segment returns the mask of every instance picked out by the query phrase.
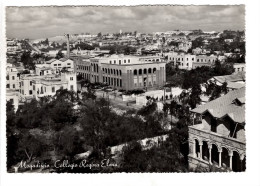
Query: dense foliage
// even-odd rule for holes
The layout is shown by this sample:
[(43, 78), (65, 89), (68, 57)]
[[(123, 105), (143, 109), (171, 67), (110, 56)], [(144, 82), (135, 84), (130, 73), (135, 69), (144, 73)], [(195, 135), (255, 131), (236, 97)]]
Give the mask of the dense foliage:
[(120, 114), (116, 114), (113, 110), (108, 101), (102, 98), (97, 100), (93, 93), (89, 87), (89, 92), (83, 93), (81, 99), (73, 92), (65, 90), (61, 90), (57, 91), (55, 96), (51, 97), (44, 97), (39, 100), (33, 100), (22, 105), (18, 109), (15, 114), (12, 103), (7, 102), (7, 124), (8, 158), (7, 162), (9, 170), (14, 165), (18, 163), (22, 160), (29, 163), (37, 160), (50, 162), (56, 159), (68, 159), (74, 161), (74, 155), (88, 151), (89, 147), (93, 148), (94, 153), (93, 157), (96, 161), (100, 161), (107, 156), (107, 149), (108, 147), (149, 137), (157, 136), (165, 133), (163, 127), (165, 121), (162, 113), (157, 110), (156, 102), (150, 101), (136, 115), (135, 111), (130, 111)]
[(208, 80), (214, 76), (216, 76), (229, 75), (233, 73), (233, 67), (232, 63), (228, 63), (222, 64), (217, 60), (214, 66), (212, 67), (203, 66), (195, 69), (189, 70), (191, 71), (183, 70), (179, 69), (174, 66), (173, 67), (173, 63), (170, 63), (166, 64), (166, 80), (169, 86), (180, 87), (184, 89), (188, 89), (194, 87), (192, 86), (197, 86), (200, 84), (206, 83)]

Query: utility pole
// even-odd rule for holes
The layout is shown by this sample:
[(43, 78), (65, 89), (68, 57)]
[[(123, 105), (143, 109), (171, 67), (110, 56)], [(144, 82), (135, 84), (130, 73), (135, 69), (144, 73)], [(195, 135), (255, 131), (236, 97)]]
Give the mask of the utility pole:
[(165, 104), (165, 87), (166, 89), (165, 84), (165, 80), (163, 84), (164, 92), (164, 100), (163, 100)]

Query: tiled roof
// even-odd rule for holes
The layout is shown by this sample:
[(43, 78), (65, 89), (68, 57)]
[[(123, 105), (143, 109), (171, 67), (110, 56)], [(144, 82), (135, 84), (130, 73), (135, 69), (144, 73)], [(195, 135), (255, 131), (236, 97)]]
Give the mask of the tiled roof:
[[(213, 116), (217, 118), (222, 118), (227, 116), (231, 118), (234, 122), (243, 123), (245, 122), (245, 105), (242, 103), (245, 103), (245, 87), (229, 92), (227, 94), (221, 97), (209, 102), (194, 109), (191, 111), (193, 112), (201, 114), (208, 112)], [(240, 105), (240, 106), (234, 103), (234, 100), (238, 99), (242, 105)]]
[(212, 77), (221, 83), (228, 82), (244, 81), (245, 79), (245, 72), (243, 71), (239, 72), (238, 72), (234, 74), (223, 76), (218, 76)]
[(246, 84), (234, 82), (227, 82), (227, 87), (230, 88), (235, 89), (239, 89), (246, 86), (244, 85)]
[(53, 62), (57, 60), (58, 59), (49, 59), (51, 60), (45, 62), (48, 64), (51, 64)]
[(64, 62), (68, 60), (67, 58), (61, 58), (58, 60)]

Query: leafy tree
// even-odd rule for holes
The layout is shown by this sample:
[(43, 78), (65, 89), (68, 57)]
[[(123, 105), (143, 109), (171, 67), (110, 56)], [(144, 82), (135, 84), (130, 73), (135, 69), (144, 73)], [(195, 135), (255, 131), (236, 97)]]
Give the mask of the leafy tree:
[(53, 141), (55, 146), (55, 149), (59, 155), (63, 157), (64, 158), (69, 157), (70, 159), (71, 160), (76, 154), (84, 152), (83, 143), (83, 138), (80, 138), (79, 130), (78, 132), (74, 127), (75, 126), (66, 125), (66, 126), (61, 129), (63, 130), (61, 130), (56, 133), (55, 134)]
[(52, 111), (51, 110), (50, 116), (52, 120), (56, 123), (63, 123), (61, 124), (68, 123), (74, 123), (77, 119), (77, 117), (73, 108), (76, 100), (76, 96), (75, 92), (69, 91), (66, 89), (61, 89), (56, 92), (56, 93), (53, 100), (50, 103), (50, 107)]
[(219, 60), (217, 59), (215, 62), (215, 64), (213, 70), (215, 74), (219, 76), (224, 75), (228, 75), (233, 73), (234, 72), (233, 65), (234, 64), (229, 63), (221, 64)]
[(6, 123), (7, 141), (7, 167), (9, 168), (14, 164), (16, 163), (17, 159), (16, 149), (17, 149), (18, 138), (15, 133), (15, 127), (16, 117), (14, 109), (13, 102), (11, 101), (7, 101), (6, 104), (6, 115), (7, 119)]
[(33, 62), (33, 58), (31, 56), (31, 52), (29, 51), (26, 52), (26, 51), (22, 53), (21, 58), (21, 62), (23, 63), (24, 67), (30, 69), (30, 70), (34, 70), (35, 68), (35, 63)]
[(8, 126), (14, 126), (15, 124), (15, 116), (16, 118), (13, 104), (13, 101), (10, 100), (6, 102), (6, 115), (7, 119), (6, 124)]
[(86, 43), (82, 42), (80, 44), (76, 44), (75, 47), (75, 49), (81, 48), (79, 49), (83, 50), (93, 50), (96, 48)]
[(41, 155), (42, 151), (42, 145), (43, 145), (38, 138), (30, 134), (26, 133), (24, 134), (22, 134), (20, 139), (18, 143), (18, 151), (20, 151), (22, 155), (22, 158), (28, 161), (29, 162), (31, 161), (33, 157), (39, 157)]
[(82, 92), (82, 100), (85, 101), (89, 99), (95, 100), (96, 99), (95, 90), (90, 87), (87, 87), (87, 91), (86, 92)]
[(200, 37), (196, 38), (196, 39), (192, 41), (192, 49), (203, 46), (204, 45), (203, 40), (205, 40), (201, 37)]
[(153, 98), (149, 98), (149, 97), (147, 98), (148, 100), (146, 104), (146, 106), (144, 106), (139, 110), (137, 114), (144, 116), (147, 116), (153, 114), (157, 109), (157, 104)]
[(41, 120), (42, 116), (40, 114), (40, 109), (38, 103), (38, 101), (34, 99), (32, 99), (31, 102), (27, 102), (23, 105), (19, 107), (18, 106), (17, 115), (17, 127), (30, 129), (33, 128), (37, 127), (41, 124)]
[(159, 146), (155, 146), (148, 150), (143, 150), (140, 144), (136, 142), (131, 143), (123, 149), (123, 152), (121, 166), (118, 171), (129, 172), (187, 172), (187, 163), (181, 154), (180, 149), (180, 144), (176, 137), (176, 133), (172, 133), (165, 142), (162, 142)]
[(201, 103), (201, 101), (200, 96), (202, 92), (201, 89), (200, 85), (196, 84), (195, 83), (191, 90), (191, 94), (189, 96), (189, 100), (188, 102), (190, 106), (192, 109), (196, 107), (197, 105)]
[(61, 50), (56, 54), (56, 57), (54, 58), (59, 59), (64, 57), (64, 55)]
[(96, 102), (90, 100), (82, 105), (80, 111), (82, 116), (79, 120), (79, 124), (80, 123), (84, 132), (84, 136), (87, 138), (86, 142), (96, 150), (97, 150), (99, 155), (97, 156), (100, 157), (101, 155), (101, 151), (104, 151), (105, 147), (103, 142), (104, 138), (104, 129), (107, 124), (107, 122), (111, 113), (106, 100), (105, 99), (101, 99), (101, 100), (94, 101)]
[(102, 33), (100, 31), (97, 35), (98, 38), (101, 38), (102, 37)]

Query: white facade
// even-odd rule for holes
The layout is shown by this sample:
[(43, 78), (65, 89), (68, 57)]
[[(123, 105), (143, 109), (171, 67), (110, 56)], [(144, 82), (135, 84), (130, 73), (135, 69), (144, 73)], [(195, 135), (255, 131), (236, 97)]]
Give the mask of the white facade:
[(243, 71), (246, 71), (245, 67), (245, 63), (234, 63), (233, 66), (235, 73)]
[(52, 59), (48, 61), (45, 62), (45, 64), (40, 64), (35, 66), (40, 68), (42, 67), (51, 68), (54, 70), (58, 71), (58, 72), (64, 68), (68, 70), (68, 71), (72, 71), (73, 73), (74, 69), (74, 61), (70, 59), (62, 58), (61, 59), (57, 60), (59, 59)]
[(212, 56), (200, 55), (195, 55), (185, 54), (183, 53), (179, 54), (175, 52), (173, 52), (165, 54), (165, 56), (168, 56), (168, 61), (170, 61), (174, 62), (174, 65), (180, 67), (178, 68), (183, 69), (190, 70), (196, 68), (199, 66), (212, 66), (216, 60), (217, 58), (217, 56), (211, 55)]
[(19, 80), (17, 68), (15, 67), (11, 64), (8, 64), (7, 62), (6, 73), (7, 73), (6, 76), (6, 89), (9, 90), (18, 90), (19, 88)]
[[(181, 88), (177, 87), (178, 88), (170, 88), (170, 91), (159, 90), (149, 91), (144, 93), (144, 94), (136, 96), (136, 104), (142, 106), (146, 105), (147, 101), (146, 97), (148, 96), (153, 98), (159, 101), (171, 99), (175, 97), (180, 95), (183, 90)], [(162, 110), (162, 106), (161, 109), (159, 110)]]
[(34, 98), (37, 99), (41, 97), (48, 96), (52, 96), (56, 94), (56, 91), (62, 88), (64, 89), (68, 89), (70, 91), (77, 91), (76, 73), (72, 72), (66, 72), (59, 75), (50, 74), (52, 75), (41, 76), (33, 74), (28, 74), (21, 76), (21, 80), (20, 85), (21, 83), (20, 92), (20, 99), (23, 101)]

